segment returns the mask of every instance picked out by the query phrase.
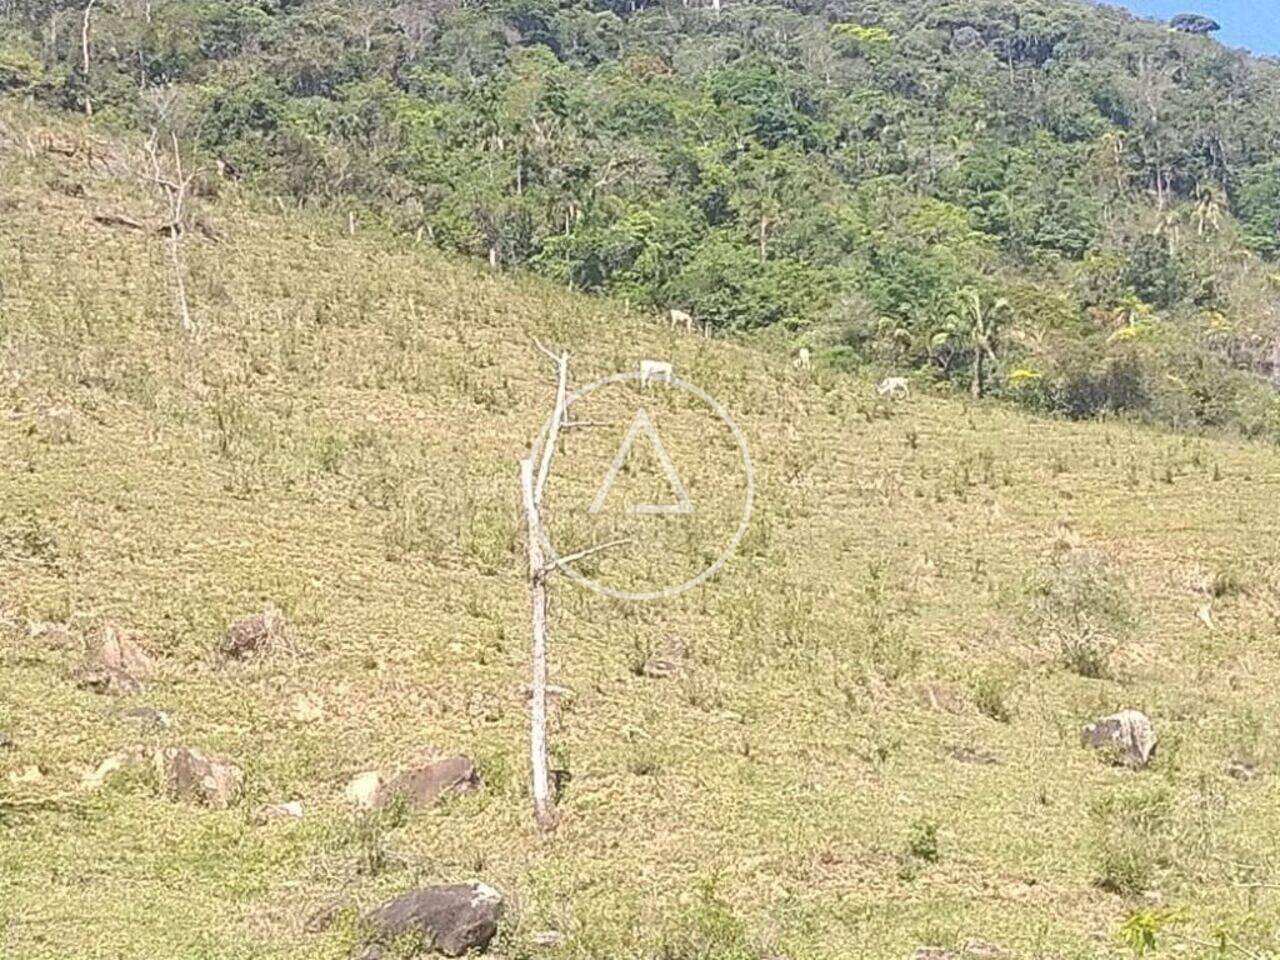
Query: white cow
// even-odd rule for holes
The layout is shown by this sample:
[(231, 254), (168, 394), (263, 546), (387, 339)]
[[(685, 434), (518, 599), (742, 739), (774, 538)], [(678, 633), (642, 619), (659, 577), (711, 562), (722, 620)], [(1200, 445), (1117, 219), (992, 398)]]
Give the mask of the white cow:
[(793, 361), (793, 365), (796, 369), (806, 371), (811, 370), (811, 355), (810, 350), (806, 347), (801, 347), (798, 352), (796, 357)]
[(702, 332), (705, 336), (709, 336), (710, 325), (695, 320), (693, 316), (685, 311), (673, 308), (669, 312), (669, 323), (673, 329), (684, 328), (687, 333), (692, 334)]
[(897, 399), (910, 397), (910, 386), (908, 380), (904, 377), (888, 377), (881, 381), (877, 388), (877, 394), (882, 397), (888, 397)]
[(669, 383), (673, 380), (673, 367), (670, 362), (653, 360), (641, 360), (639, 366), (641, 383), (647, 385), (652, 379)]

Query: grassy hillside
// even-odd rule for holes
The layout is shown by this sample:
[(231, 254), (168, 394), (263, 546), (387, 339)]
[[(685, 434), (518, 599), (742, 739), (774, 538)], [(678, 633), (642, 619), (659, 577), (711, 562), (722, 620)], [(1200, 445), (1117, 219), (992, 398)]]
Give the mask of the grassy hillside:
[[(293, 205), (356, 214), (426, 243), (655, 311), (679, 307), (715, 329), (785, 328), (847, 367), (886, 365), (1043, 412), (1082, 418), (1120, 411), (1184, 429), (1212, 428), (1280, 441), (1280, 63), (1083, 0), (455, 0), (105, 0), (86, 9), (82, 0), (0, 3), (0, 91), (82, 115), (106, 130), (160, 131), (221, 164), (222, 173)], [(975, 362), (974, 333), (985, 327), (990, 363)]]
[[(0, 116), (0, 358), (0, 728), (14, 743), (0, 752), (0, 953), (11, 958), (336, 958), (350, 955), (360, 911), (419, 882), (483, 878), (514, 902), (494, 952), (499, 957), (831, 960), (908, 957), (919, 947), (998, 946), (1009, 957), (1125, 956), (1116, 933), (1135, 913), (1165, 916), (1157, 955), (1263, 957), (1280, 951), (1280, 780), (1274, 745), (1280, 684), (1275, 512), (1280, 484), (1273, 449), (1106, 423), (1068, 424), (927, 396), (879, 404), (869, 383), (821, 369), (803, 373), (765, 346), (689, 337), (530, 279), (516, 281), (318, 216), (266, 212), (229, 187), (196, 210), (224, 238), (185, 240), (198, 337), (179, 332), (161, 238), (93, 222), (99, 213), (158, 218), (134, 150), (100, 142), (93, 161), (42, 149), (44, 118), (11, 110)], [(551, 372), (529, 337), (568, 348), (577, 384), (660, 357), (729, 408), (755, 458), (755, 515), (743, 548), (710, 584), (668, 601), (626, 604), (553, 580), (553, 681), (567, 688), (552, 712), (553, 759), (571, 772), (554, 837), (534, 832), (527, 789), (527, 607), (515, 464), (551, 409)], [(183, 743), (235, 759), (247, 772), (247, 797), (225, 812), (167, 800), (147, 773), (122, 774), (94, 792), (77, 789), (84, 771), (130, 744)], [(424, 811), (356, 816), (341, 797), (352, 774), (399, 761), (425, 746), (477, 758), (484, 789)], [(135, 632), (160, 665), (143, 696), (115, 700), (76, 687), (81, 640), (107, 621)], [(1059, 647), (1069, 623), (1036, 615), (1037, 578), (1093, 616), (1107, 613), (1099, 594), (1128, 597), (1134, 624), (1099, 619), (1121, 644), (1098, 680)], [(1079, 746), (1081, 723), (1130, 705), (1151, 714), (1163, 741), (1152, 769), (1117, 769)], [(739, 488), (701, 469), (719, 456), (673, 401), (652, 401), (656, 421), (700, 502)], [(272, 604), (289, 620), (289, 641), (266, 657), (225, 665), (214, 652), (229, 623)], [(584, 490), (594, 486), (588, 453), (610, 454), (625, 424), (570, 437), (566, 457)], [(637, 666), (680, 640), (688, 651), (676, 676), (650, 679)], [(551, 523), (571, 539), (574, 486), (553, 483)], [(122, 713), (141, 704), (169, 712), (172, 729), (141, 733)], [(625, 550), (591, 563), (625, 583), (647, 573)], [(257, 806), (297, 797), (302, 820), (255, 825)], [(307, 933), (305, 918), (334, 900), (344, 907), (328, 929)], [(85, 130), (56, 127), (54, 145), (85, 144)], [(563, 946), (536, 947), (534, 932), (561, 930)], [(1245, 783), (1226, 773), (1236, 760), (1263, 776)], [(1211, 600), (1216, 630), (1195, 617)]]

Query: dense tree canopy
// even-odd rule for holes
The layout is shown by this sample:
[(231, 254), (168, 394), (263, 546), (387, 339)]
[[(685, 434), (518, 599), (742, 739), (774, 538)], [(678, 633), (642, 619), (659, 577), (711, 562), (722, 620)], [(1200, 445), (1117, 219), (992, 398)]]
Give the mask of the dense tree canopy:
[(913, 366), (935, 378), (1077, 417), (1109, 410), (1140, 410), (1186, 426), (1224, 424), (1275, 435), (1280, 418), (1267, 378), (1280, 374), (1280, 65), (1230, 51), (1210, 39), (1068, 0), (792, 0), (701, 5), (695, 0), (96, 0), (87, 33), (81, 0), (0, 0), (0, 89), (93, 114), (100, 123), (170, 128), (262, 188), (310, 204), (357, 203), (434, 243), (657, 310), (677, 306), (722, 329), (783, 324), (827, 350), (828, 361)]

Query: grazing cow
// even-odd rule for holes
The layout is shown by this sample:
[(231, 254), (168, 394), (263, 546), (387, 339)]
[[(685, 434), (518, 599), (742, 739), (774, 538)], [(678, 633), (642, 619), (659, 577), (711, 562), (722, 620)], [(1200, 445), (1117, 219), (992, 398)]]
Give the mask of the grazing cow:
[(683, 326), (687, 332), (692, 334), (698, 329), (699, 325), (689, 313), (674, 308), (669, 311), (669, 321), (672, 328), (678, 328)]
[(651, 360), (640, 360), (640, 382), (646, 385), (652, 380), (657, 380), (669, 383), (673, 380), (673, 368), (671, 362)]
[(808, 347), (801, 347), (796, 357), (793, 362), (793, 366), (799, 370), (807, 371), (811, 369), (811, 355)]
[(895, 399), (907, 398), (910, 394), (910, 388), (908, 380), (904, 377), (889, 377), (881, 381), (877, 388), (877, 394), (882, 397), (889, 397)]

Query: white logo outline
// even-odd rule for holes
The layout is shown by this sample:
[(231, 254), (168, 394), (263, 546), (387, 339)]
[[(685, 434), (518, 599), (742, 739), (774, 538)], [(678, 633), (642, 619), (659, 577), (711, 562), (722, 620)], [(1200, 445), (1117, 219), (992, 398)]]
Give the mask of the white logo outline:
[[(754, 470), (745, 438), (737, 424), (722, 405), (700, 388), (678, 377), (673, 376), (660, 382), (689, 393), (711, 409), (730, 431), (739, 449), (746, 480), (744, 505), (739, 525), (723, 551), (710, 565), (697, 575), (679, 584), (656, 591), (633, 592), (614, 589), (584, 575), (565, 562), (550, 541), (545, 524), (539, 524), (539, 532), (543, 547), (557, 568), (580, 585), (595, 592), (621, 600), (646, 601), (675, 596), (702, 584), (717, 572), (737, 549), (748, 527), (754, 501)], [(641, 373), (633, 371), (617, 373), (594, 381), (576, 390), (566, 399), (565, 412), (575, 403), (596, 390), (611, 384), (632, 381), (646, 382)], [(541, 430), (537, 447), (545, 443), (550, 431), (552, 417), (548, 417)]]
[(588, 510), (591, 515), (598, 514), (602, 509), (609, 493), (638, 435), (642, 431), (646, 434), (663, 470), (664, 476), (676, 497), (676, 504), (643, 504), (627, 505), (625, 512), (629, 514), (662, 515), (693, 513), (694, 507), (646, 409), (639, 407)]

